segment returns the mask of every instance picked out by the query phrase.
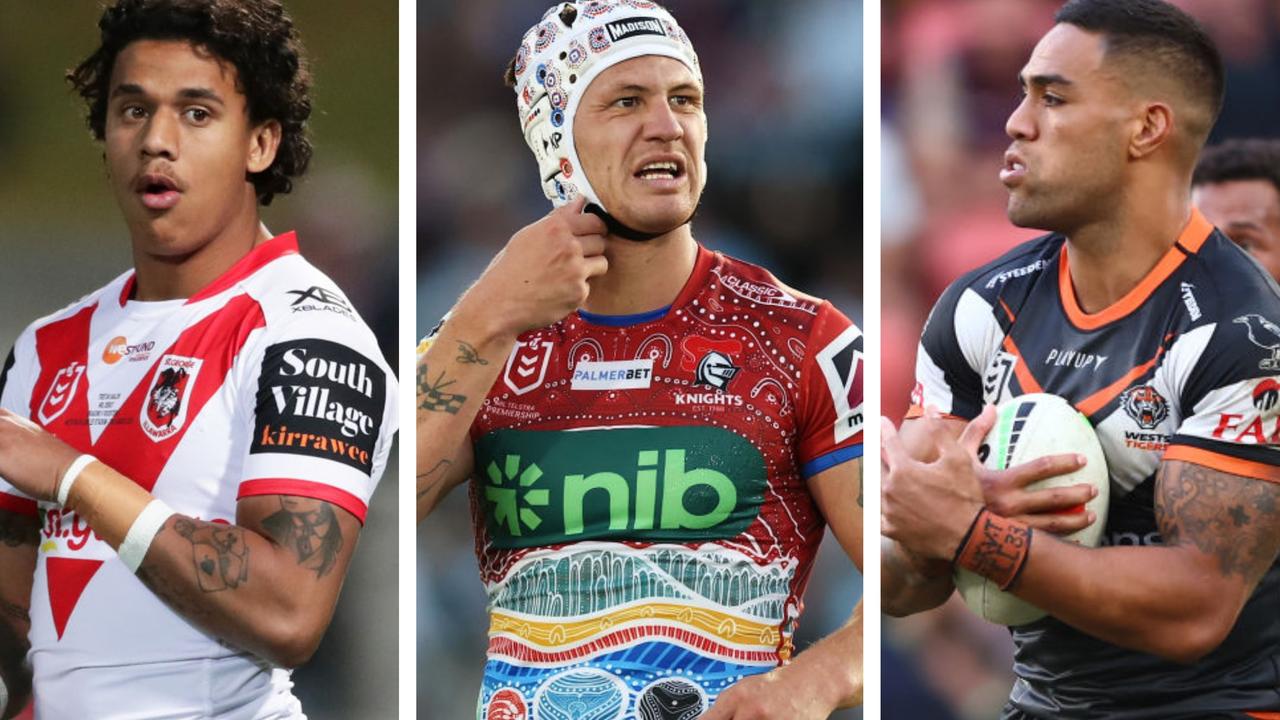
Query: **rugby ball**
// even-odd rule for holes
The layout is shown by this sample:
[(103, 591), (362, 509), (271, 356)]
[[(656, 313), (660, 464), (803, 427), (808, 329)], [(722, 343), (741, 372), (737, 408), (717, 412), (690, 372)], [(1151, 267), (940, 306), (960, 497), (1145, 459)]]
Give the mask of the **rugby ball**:
[[(1062, 397), (1045, 393), (1021, 395), (998, 406), (996, 423), (979, 448), (979, 457), (987, 468), (1004, 469), (1023, 464), (1042, 456), (1066, 453), (1081, 453), (1088, 460), (1084, 467), (1072, 473), (1043, 480), (1028, 486), (1029, 490), (1087, 483), (1097, 487), (1098, 493), (1081, 511), (1092, 511), (1098, 519), (1086, 528), (1058, 538), (1095, 548), (1101, 540), (1106, 521), (1109, 493), (1109, 475), (1103, 450), (1090, 422)], [(1030, 623), (1043, 617), (1048, 613), (1000, 589), (996, 583), (967, 570), (955, 568), (955, 585), (967, 607), (988, 621), (1011, 626)]]

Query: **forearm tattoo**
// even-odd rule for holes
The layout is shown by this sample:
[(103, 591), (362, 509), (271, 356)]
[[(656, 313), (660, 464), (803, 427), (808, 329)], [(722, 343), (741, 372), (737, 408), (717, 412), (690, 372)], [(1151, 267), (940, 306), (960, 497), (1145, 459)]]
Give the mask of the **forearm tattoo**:
[(446, 392), (446, 388), (456, 383), (455, 379), (447, 379), (442, 370), (433, 381), (429, 377), (429, 371), (426, 361), (420, 363), (417, 369), (417, 391), (418, 409), (430, 412), (445, 412), (451, 414), (457, 414), (467, 398), (463, 395)]
[(315, 571), (318, 578), (323, 577), (334, 568), (344, 543), (344, 539), (338, 517), (329, 503), (315, 499), (289, 496), (280, 498), (282, 509), (263, 520), (263, 527), (277, 544), (293, 551), (300, 566)]
[(0, 510), (0, 544), (7, 547), (36, 546), (39, 542), (39, 530), (40, 524), (38, 518), (9, 511)]
[(1247, 581), (1250, 591), (1274, 560), (1280, 547), (1280, 484), (1228, 474), (1195, 464), (1171, 461), (1164, 463), (1157, 479), (1155, 511), (1160, 532), (1166, 546), (1189, 545), (1216, 558), (1224, 576), (1239, 575)]
[(455, 360), (459, 363), (464, 364), (470, 364), (489, 365), (488, 361), (480, 357), (478, 353), (474, 347), (465, 341), (458, 341), (459, 353)]
[(178, 518), (172, 528), (191, 543), (193, 561), (200, 589), (207, 593), (236, 588), (249, 579), (249, 548), (245, 542), (243, 529), (235, 526), (193, 521), (186, 518)]
[(417, 476), (418, 487), (417, 492), (417, 499), (420, 500), (438, 488), (440, 484), (444, 481), (448, 468), (452, 466), (452, 461), (447, 459), (441, 459), (429, 470)]

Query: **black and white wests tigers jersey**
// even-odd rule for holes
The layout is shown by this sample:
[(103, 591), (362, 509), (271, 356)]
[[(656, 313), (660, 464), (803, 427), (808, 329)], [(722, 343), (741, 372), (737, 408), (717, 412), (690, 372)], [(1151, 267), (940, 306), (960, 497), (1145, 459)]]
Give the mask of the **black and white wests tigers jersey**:
[[(1028, 393), (1047, 392), (1063, 396), (1092, 421), (1106, 455), (1112, 488), (1104, 543), (1116, 545), (1161, 545), (1154, 510), (1155, 475), (1162, 459), (1181, 460), (1264, 482), (1280, 482), (1280, 291), (1260, 267), (1195, 211), (1176, 243), (1130, 293), (1104, 311), (1089, 315), (1079, 307), (1071, 283), (1065, 237), (1043, 236), (960, 278), (940, 297), (926, 325), (919, 348), (912, 413), (930, 405), (965, 420), (977, 416), (983, 406)], [(1277, 710), (1280, 704), (1280, 567), (1273, 565), (1249, 600), (1230, 635), (1220, 647), (1190, 667), (1117, 647), (1087, 635), (1051, 617), (1014, 629), (1016, 681), (1010, 706), (1037, 717), (1138, 718), (1206, 717), (1209, 712)]]

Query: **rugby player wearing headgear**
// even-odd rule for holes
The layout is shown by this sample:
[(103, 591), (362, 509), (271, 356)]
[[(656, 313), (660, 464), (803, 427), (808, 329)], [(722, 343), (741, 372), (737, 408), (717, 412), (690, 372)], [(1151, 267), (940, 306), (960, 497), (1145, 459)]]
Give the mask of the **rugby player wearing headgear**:
[(300, 256), (293, 232), (272, 237), (262, 224), (258, 207), (289, 191), (312, 153), (307, 134), (310, 78), (292, 20), (277, 0), (119, 0), (100, 17), (101, 45), (67, 77), (87, 102), (89, 127), (102, 144), (108, 179), (131, 235), (134, 269), (21, 333), (0, 377), (0, 694), (5, 718), (23, 709), (33, 674), (36, 715), (51, 718), (304, 718), (287, 671), (310, 658), (329, 623), (372, 492), (386, 463), (395, 427), (394, 381), (373, 336), (334, 284)]
[[(898, 433), (886, 420), (883, 448), (883, 594), (885, 611), (900, 616), (936, 606), (950, 596), (953, 557), (1051, 614), (1048, 618), (1013, 629), (1016, 680), (1003, 718), (1150, 718), (1271, 717), (1280, 707), (1276, 670), (1280, 654), (1280, 455), (1280, 299), (1270, 278), (1190, 204), (1192, 171), (1224, 96), (1220, 54), (1195, 20), (1160, 0), (1074, 0), (1063, 6), (1019, 76), (1025, 95), (1006, 123), (1011, 141), (1000, 176), (1009, 191), (1008, 215), (1015, 225), (1053, 231), (958, 279), (937, 302), (920, 340), (913, 416)], [(1103, 548), (1085, 548), (1060, 541), (1050, 532), (1081, 528), (1094, 518), (1065, 511), (1089, 498), (1092, 486), (1031, 493), (1021, 489), (1029, 480), (1074, 470), (1079, 460), (1066, 454), (1000, 473), (983, 470), (974, 455), (995, 414), (987, 406), (1040, 390), (1064, 396), (1093, 423), (1105, 452), (1112, 487)]]
[(845, 627), (793, 658), (791, 638), (825, 519), (851, 558), (860, 561), (861, 335), (831, 304), (788, 289), (766, 271), (698, 246), (689, 225), (706, 180), (702, 74), (691, 43), (669, 12), (648, 1), (557, 3), (525, 36), (507, 74), (543, 188), (557, 209), (516, 234), (423, 345), (418, 370), (419, 517), (425, 517), (447, 491), (471, 476), (479, 562), (490, 600), (490, 645), (479, 707), (481, 718), (825, 718), (834, 708), (856, 704), (861, 696), (861, 620), (858, 610)]
[(1206, 149), (1198, 162), (1192, 183), (1192, 200), (1203, 212), (1206, 218), (1252, 255), (1275, 279), (1280, 280), (1280, 140), (1271, 139), (1230, 140)]

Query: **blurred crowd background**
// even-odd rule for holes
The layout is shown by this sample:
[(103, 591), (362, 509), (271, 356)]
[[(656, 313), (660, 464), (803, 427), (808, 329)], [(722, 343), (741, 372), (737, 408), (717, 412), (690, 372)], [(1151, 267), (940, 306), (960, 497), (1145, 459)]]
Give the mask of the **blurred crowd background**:
[[(694, 42), (704, 72), (709, 133), (707, 156), (709, 180), (693, 233), (704, 246), (769, 267), (785, 283), (829, 299), (857, 322), (861, 321), (862, 265), (862, 0), (810, 0), (799, 4), (766, 0), (670, 0), (665, 3)], [(426, 334), (513, 233), (551, 210), (539, 188), (535, 162), (521, 136), (513, 91), (503, 85), (502, 74), (524, 33), (552, 3), (545, 1), (476, 0), (453, 2), (420, 0), (418, 7), (418, 336)], [(487, 622), (483, 587), (478, 576), (466, 492), (459, 488), (422, 526), (418, 535), (418, 717), (447, 720), (473, 716), (484, 662)], [(801, 648), (844, 623), (861, 591), (861, 580), (832, 537), (828, 537), (808, 591), (797, 643)], [(843, 720), (862, 717), (858, 710), (832, 716)]]
[[(997, 177), (1009, 139), (1004, 132), (1005, 119), (1018, 102), (1017, 75), (1037, 40), (1050, 28), (1060, 0), (885, 0), (883, 4), (882, 65), (882, 398), (884, 414), (898, 421), (908, 408), (918, 336), (929, 308), (947, 285), (964, 272), (1041, 233), (1012, 226), (1005, 217), (1006, 192)], [(974, 719), (996, 717), (1012, 685), (1012, 644), (1005, 628), (979, 621), (955, 597), (941, 609), (900, 621), (886, 620), (882, 649), (885, 718)], [(1209, 143), (1240, 137), (1277, 137), (1280, 130), (1280, 0), (1172, 0), (1203, 23), (1223, 52), (1228, 74), (1225, 107)]]
[[(79, 100), (62, 75), (96, 47), (101, 3), (94, 0), (50, 3), (0, 2), (0, 227), (0, 353), (6, 353), (27, 323), (69, 304), (130, 268), (129, 236), (104, 178), (101, 146), (90, 137)], [(392, 368), (396, 368), (397, 126), (397, 3), (393, 0), (362, 2), (357, 13), (346, 4), (286, 0), (310, 55), (315, 82), (312, 127), (315, 155), (310, 170), (288, 195), (278, 196), (265, 212), (266, 225), (276, 232), (297, 229), (303, 254), (337, 281), (375, 332)], [(294, 673), (297, 694), (313, 720), (397, 717), (397, 465), (393, 459), (375, 496), (332, 626), (312, 662)]]

